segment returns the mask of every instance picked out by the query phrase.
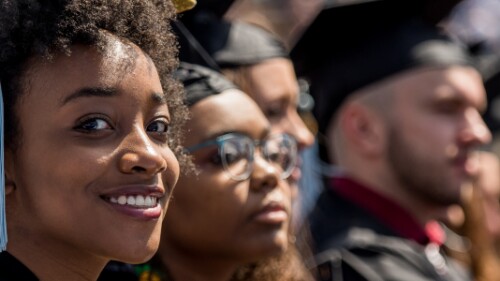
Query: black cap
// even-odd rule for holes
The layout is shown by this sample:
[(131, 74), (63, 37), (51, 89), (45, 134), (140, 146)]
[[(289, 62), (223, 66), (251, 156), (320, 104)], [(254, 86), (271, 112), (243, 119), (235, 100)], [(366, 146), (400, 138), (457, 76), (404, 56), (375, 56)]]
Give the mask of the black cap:
[(233, 22), (225, 21), (207, 13), (199, 12), (188, 21), (183, 21), (178, 28), (180, 46), (180, 60), (208, 66), (212, 68), (221, 68), (242, 66), (255, 64), (270, 58), (283, 57), (288, 57), (288, 52), (283, 43), (275, 36), (261, 27), (237, 21)]
[[(457, 64), (472, 64), (466, 49), (440, 32), (436, 25), (422, 16), (423, 6), (414, 3), (413, 9), (402, 8), (396, 11), (394, 7), (403, 7), (400, 1), (380, 0), (358, 4), (335, 7), (323, 11), (307, 30), (292, 51), (291, 56), (295, 63), (298, 75), (308, 78), (311, 84), (310, 91), (315, 100), (314, 113), (317, 117), (320, 132), (324, 132), (332, 116), (348, 95), (362, 88), (402, 71), (421, 66), (435, 66)], [(329, 41), (333, 44), (325, 43)], [(327, 41), (326, 36), (330, 37)]]
[(230, 89), (237, 88), (235, 85), (225, 78), (222, 74), (208, 68), (198, 65), (182, 62), (181, 62), (179, 67), (175, 73), (175, 77), (181, 81), (185, 88), (185, 103), (187, 106), (191, 106), (204, 98), (221, 93), (226, 90)]

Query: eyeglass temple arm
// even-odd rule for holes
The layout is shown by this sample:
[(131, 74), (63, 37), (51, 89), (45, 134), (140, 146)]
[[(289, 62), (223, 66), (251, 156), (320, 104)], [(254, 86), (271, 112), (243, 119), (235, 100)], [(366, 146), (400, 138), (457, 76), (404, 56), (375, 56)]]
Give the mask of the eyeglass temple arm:
[(219, 144), (220, 142), (220, 140), (216, 140), (211, 140), (194, 145), (190, 147), (184, 148), (184, 152), (187, 153), (191, 153), (202, 148), (215, 144)]

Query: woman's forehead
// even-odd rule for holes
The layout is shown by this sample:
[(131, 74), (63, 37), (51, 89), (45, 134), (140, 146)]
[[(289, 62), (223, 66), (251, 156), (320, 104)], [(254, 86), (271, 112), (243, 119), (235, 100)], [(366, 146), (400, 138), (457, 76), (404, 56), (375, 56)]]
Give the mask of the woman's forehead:
[(237, 90), (229, 90), (221, 94), (212, 96), (201, 101), (197, 104), (191, 107), (192, 118), (187, 122), (192, 131), (203, 132), (200, 136), (202, 138), (208, 138), (224, 132), (240, 132), (248, 134), (255, 138), (260, 138), (265, 131), (269, 129), (269, 123), (261, 111), (252, 99), (242, 92)]

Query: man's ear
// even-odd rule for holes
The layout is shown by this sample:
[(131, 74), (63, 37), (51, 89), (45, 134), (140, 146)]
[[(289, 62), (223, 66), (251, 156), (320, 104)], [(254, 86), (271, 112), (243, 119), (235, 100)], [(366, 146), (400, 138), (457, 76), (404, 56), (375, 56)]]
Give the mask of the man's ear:
[(7, 149), (5, 151), (4, 157), (5, 187), (5, 194), (8, 195), (14, 191), (16, 187), (15, 181), (14, 178), (13, 157), (13, 153)]
[(359, 102), (352, 101), (345, 105), (345, 106), (341, 113), (340, 120), (340, 125), (344, 133), (347, 140), (350, 144), (355, 146), (358, 151), (368, 156), (375, 156), (383, 153), (385, 142), (385, 127), (382, 117), (374, 110)]

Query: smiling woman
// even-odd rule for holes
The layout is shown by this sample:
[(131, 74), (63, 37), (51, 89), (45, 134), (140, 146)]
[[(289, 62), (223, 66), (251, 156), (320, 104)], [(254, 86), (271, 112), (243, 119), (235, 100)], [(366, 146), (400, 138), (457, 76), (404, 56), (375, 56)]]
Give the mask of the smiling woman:
[(162, 221), (179, 174), (179, 163), (173, 151), (179, 144), (180, 128), (187, 115), (181, 99), (182, 88), (171, 75), (177, 65), (175, 39), (170, 31), (169, 23), (175, 16), (175, 9), (169, 1), (11, 1), (0, 1), (0, 79), (5, 107), (5, 190), (8, 243), (6, 250), (0, 254), (0, 280), (95, 280), (106, 263), (111, 259), (131, 263), (139, 263), (148, 260), (158, 248)]

